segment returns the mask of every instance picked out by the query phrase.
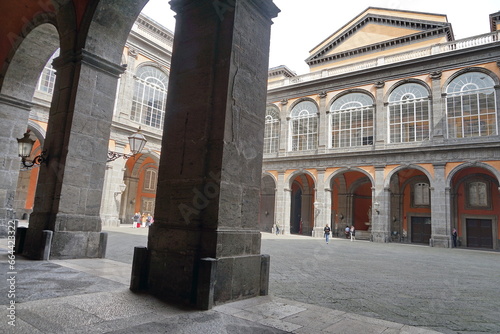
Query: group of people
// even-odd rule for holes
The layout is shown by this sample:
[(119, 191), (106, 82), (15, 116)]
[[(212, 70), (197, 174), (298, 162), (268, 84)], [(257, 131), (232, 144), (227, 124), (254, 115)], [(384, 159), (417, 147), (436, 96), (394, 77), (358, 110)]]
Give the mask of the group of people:
[[(345, 234), (346, 238), (349, 238), (350, 236), (351, 241), (354, 241), (355, 239), (355, 227), (353, 226), (349, 227), (348, 224), (345, 229)], [(327, 245), (329, 242), (331, 230), (331, 229), (327, 223), (324, 229), (324, 235)]]
[(146, 214), (145, 213), (141, 214), (140, 212), (136, 212), (133, 216), (132, 218), (133, 224), (133, 228), (148, 227), (149, 227), (153, 224), (154, 220), (150, 213)]

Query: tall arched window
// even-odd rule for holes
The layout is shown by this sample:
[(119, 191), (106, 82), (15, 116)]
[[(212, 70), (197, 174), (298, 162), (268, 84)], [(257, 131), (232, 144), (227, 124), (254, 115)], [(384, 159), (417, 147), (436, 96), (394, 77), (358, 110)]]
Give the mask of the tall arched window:
[(291, 129), (290, 144), (291, 151), (313, 150), (317, 148), (318, 134), (318, 108), (312, 101), (302, 101), (293, 107), (291, 112), (290, 129)]
[(447, 87), (446, 107), (448, 131), (448, 138), (459, 138), (497, 135), (498, 131), (497, 127), (496, 96), (493, 79), (484, 73), (476, 72), (469, 72), (458, 76)]
[(274, 153), (278, 151), (279, 138), (280, 124), (279, 118), (279, 114), (278, 110), (274, 107), (268, 106), (266, 110), (265, 124), (264, 145), (264, 153)]
[(429, 138), (430, 129), (429, 118), (429, 112), (430, 108), (429, 95), (427, 89), (421, 85), (414, 83), (407, 83), (398, 87), (390, 94), (388, 110), (389, 114), (389, 141), (392, 143), (411, 142), (422, 141)]
[(167, 75), (157, 68), (150, 66), (143, 66), (137, 71), (131, 112), (130, 119), (139, 123), (158, 128), (163, 128), (163, 123), (165, 111), (167, 92), (168, 79)]
[(368, 95), (361, 93), (349, 93), (338, 98), (332, 105), (330, 109), (330, 133), (331, 133), (329, 146), (333, 148), (340, 147), (347, 147), (369, 145), (373, 145), (373, 99)]
[(146, 170), (144, 177), (144, 183), (143, 190), (147, 192), (156, 192), (157, 180), (157, 170), (154, 168), (150, 168)]
[(45, 93), (53, 94), (56, 77), (56, 70), (52, 67), (52, 63), (55, 58), (59, 56), (61, 50), (57, 49), (48, 61), (45, 66), (40, 76), (38, 83), (37, 89)]

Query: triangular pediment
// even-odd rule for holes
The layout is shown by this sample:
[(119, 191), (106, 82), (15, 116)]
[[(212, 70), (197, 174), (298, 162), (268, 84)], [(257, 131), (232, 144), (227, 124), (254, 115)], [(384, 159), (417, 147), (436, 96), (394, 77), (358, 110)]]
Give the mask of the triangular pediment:
[(334, 33), (310, 51), (310, 56), (305, 60), (310, 66), (342, 58), (344, 54), (350, 55), (370, 52), (411, 43), (431, 37), (442, 36), (447, 40), (453, 40), (451, 26), (447, 21), (446, 15), (414, 12), (370, 7), (340, 29)]

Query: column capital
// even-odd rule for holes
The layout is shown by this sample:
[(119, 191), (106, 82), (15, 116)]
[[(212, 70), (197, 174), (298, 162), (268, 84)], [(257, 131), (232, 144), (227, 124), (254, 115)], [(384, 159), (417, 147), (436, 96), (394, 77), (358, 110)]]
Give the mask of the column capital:
[(58, 70), (71, 63), (82, 63), (91, 66), (100, 71), (111, 75), (117, 78), (126, 71), (126, 66), (119, 65), (99, 56), (88, 51), (84, 49), (81, 49), (75, 52), (69, 51), (62, 54), (59, 57), (55, 58), (52, 64), (55, 69)]
[(238, 2), (247, 4), (250, 3), (262, 13), (266, 15), (270, 19), (275, 18), (281, 10), (270, 0), (221, 0), (205, 1), (201, 2), (197, 0), (172, 0), (168, 3), (170, 3), (171, 8), (174, 12), (179, 13), (183, 11), (198, 7), (212, 7), (215, 14), (219, 16), (223, 20), (225, 11), (233, 11), (237, 3)]
[(10, 105), (11, 106), (29, 111), (30, 111), (34, 104), (32, 102), (19, 99), (3, 94), (0, 94), (0, 104)]

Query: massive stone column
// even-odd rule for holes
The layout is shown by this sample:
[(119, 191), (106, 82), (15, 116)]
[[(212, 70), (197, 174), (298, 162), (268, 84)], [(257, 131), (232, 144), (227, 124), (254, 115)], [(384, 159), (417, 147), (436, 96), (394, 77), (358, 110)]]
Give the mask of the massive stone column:
[(14, 216), (14, 201), (19, 173), (20, 167), (20, 159), (18, 156), (18, 146), (16, 138), (22, 138), (27, 129), (28, 117), (32, 104), (0, 93), (0, 116), (2, 120), (0, 127), (0, 146), (3, 152), (0, 158), (0, 163), (2, 167), (0, 171), (0, 208), (0, 238), (7, 237), (9, 228), (13, 231), (14, 226), (13, 222)]
[(36, 259), (46, 258), (48, 246), (45, 231), (52, 231), (52, 241), (50, 245), (50, 257), (62, 259), (71, 258), (102, 257), (104, 253), (105, 235), (101, 233), (101, 219), (99, 215), (113, 108), (118, 76), (123, 72), (123, 68), (84, 50), (74, 53), (64, 53), (52, 63), (57, 71), (57, 76), (44, 147), (47, 151), (48, 163), (41, 166), (35, 199), (34, 210), (30, 217), (29, 227), (24, 248), (27, 256)]
[[(327, 201), (327, 197), (332, 194), (325, 189), (325, 174), (326, 168), (317, 168), (317, 185), (315, 194), (316, 196), (314, 206), (314, 228), (312, 236), (315, 237), (323, 237), (325, 224), (330, 225), (330, 215), (328, 214), (331, 210), (331, 207), (326, 205), (331, 201)], [(334, 228), (330, 226), (332, 229)]]
[(441, 163), (439, 164), (434, 164), (434, 178), (432, 183), (431, 192), (431, 234), (430, 245), (438, 247), (450, 247), (451, 223), (449, 219), (450, 215), (449, 196), (446, 191), (445, 163)]
[(112, 162), (107, 163), (104, 181), (100, 213), (102, 224), (102, 226), (107, 226), (120, 227), (120, 221), (119, 217), (122, 197), (122, 189), (119, 187), (124, 184), (124, 159), (119, 159)]
[(375, 186), (373, 190), (372, 221), (372, 240), (375, 242), (390, 242), (390, 223), (389, 219), (390, 215), (390, 194), (389, 189), (385, 189), (384, 184), (384, 176), (385, 166), (375, 166)]
[(148, 288), (151, 293), (164, 299), (194, 304), (206, 310), (214, 305), (267, 293), (267, 273), (268, 257), (260, 254), (261, 237), (258, 228), (258, 213), (261, 176), (269, 45), (271, 19), (280, 11), (269, 0), (239, 0), (215, 1), (172, 0), (170, 5), (177, 14), (171, 73), (169, 84), (156, 205), (155, 222), (149, 232), (148, 247), (149, 255)]
[(275, 221), (278, 225), (280, 229), (280, 233), (284, 234), (286, 230), (285, 229), (285, 225), (286, 217), (285, 219), (286, 201), (286, 196), (289, 196), (289, 193), (285, 191), (286, 186), (285, 185), (285, 175), (284, 177), (285, 171), (283, 170), (278, 170), (278, 175), (276, 189), (276, 196)]

